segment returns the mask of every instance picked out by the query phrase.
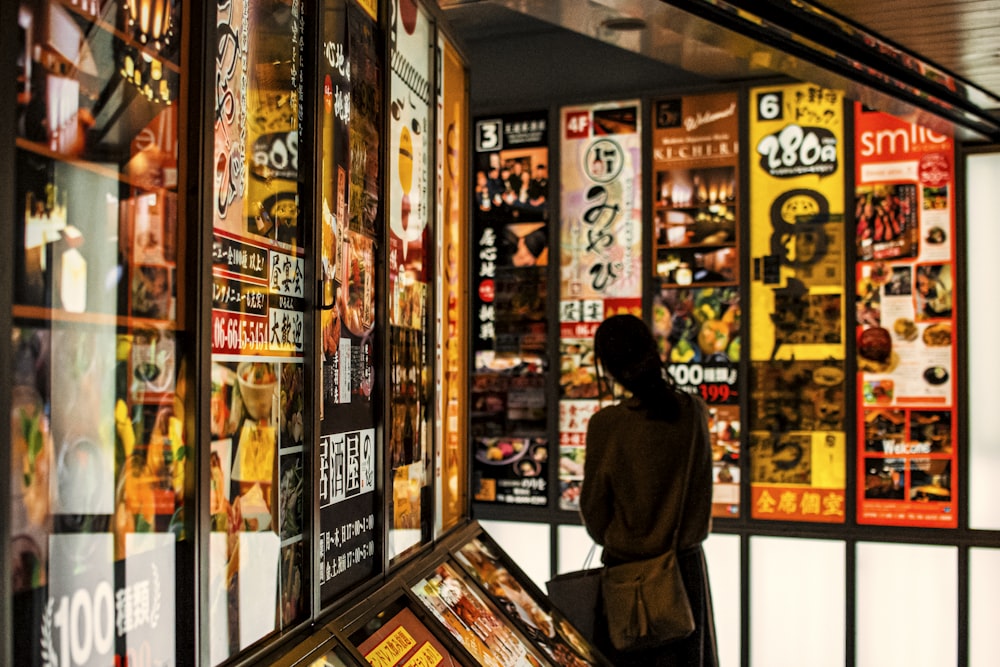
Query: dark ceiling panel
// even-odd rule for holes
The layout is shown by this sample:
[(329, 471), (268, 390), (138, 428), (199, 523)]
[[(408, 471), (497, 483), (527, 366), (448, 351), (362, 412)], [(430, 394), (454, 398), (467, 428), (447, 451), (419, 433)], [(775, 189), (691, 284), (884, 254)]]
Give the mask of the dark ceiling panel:
[[(524, 40), (581, 45), (562, 57), (553, 53), (552, 65), (598, 73), (610, 47), (629, 52), (632, 59), (617, 70), (637, 73), (648, 68), (654, 80), (662, 72), (672, 81), (699, 81), (708, 84), (761, 79), (783, 74), (845, 89), (855, 100), (933, 127), (938, 117), (925, 115), (929, 107), (918, 95), (901, 104), (880, 90), (885, 84), (852, 84), (843, 71), (831, 70), (829, 76), (794, 49), (786, 53), (739, 33), (739, 29), (727, 30), (683, 10), (694, 6), (737, 5), (752, 13), (771, 11), (775, 21), (799, 13), (788, 5), (792, 0), (729, 0), (725, 2), (654, 0), (438, 0), (458, 41), (492, 53), (498, 40)], [(954, 101), (964, 111), (948, 117), (960, 123), (952, 129), (959, 134), (964, 118), (976, 118), (969, 127), (977, 127), (967, 139), (997, 134), (1000, 109), (1000, 0), (961, 2), (954, 0), (828, 0), (811, 2), (816, 8), (855, 24), (884, 44), (894, 45), (964, 82), (967, 99)], [(647, 24), (642, 31), (614, 32), (607, 25), (621, 19), (640, 19)], [(901, 70), (892, 75), (914, 80), (909, 85), (920, 85), (921, 76)], [(600, 48), (586, 48), (587, 40), (605, 42)], [(820, 40), (824, 33), (809, 34), (807, 27), (804, 38)], [(596, 63), (587, 57), (589, 50), (600, 54)], [(931, 96), (950, 94), (932, 86)], [(994, 120), (981, 122), (983, 115)], [(565, 33), (578, 35), (570, 40)]]

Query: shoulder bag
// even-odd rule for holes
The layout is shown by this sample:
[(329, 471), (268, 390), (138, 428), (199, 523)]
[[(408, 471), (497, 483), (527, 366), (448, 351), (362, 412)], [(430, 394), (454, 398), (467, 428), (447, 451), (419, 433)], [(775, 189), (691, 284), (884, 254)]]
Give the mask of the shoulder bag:
[(603, 567), (589, 568), (597, 546), (592, 544), (584, 563), (584, 569), (560, 574), (546, 582), (548, 597), (556, 608), (588, 641), (593, 642), (595, 635), (595, 624), (600, 605), (601, 575)]

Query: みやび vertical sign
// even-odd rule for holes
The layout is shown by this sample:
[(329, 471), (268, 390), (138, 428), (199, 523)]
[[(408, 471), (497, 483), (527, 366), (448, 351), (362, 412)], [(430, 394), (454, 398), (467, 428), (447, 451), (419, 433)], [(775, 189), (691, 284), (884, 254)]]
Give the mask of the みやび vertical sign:
[(858, 522), (863, 524), (942, 527), (957, 527), (957, 375), (956, 350), (955, 195), (955, 144), (951, 137), (880, 112), (869, 111), (855, 105), (856, 188), (854, 217), (857, 264), (856, 317), (857, 352)]
[(562, 108), (560, 112), (560, 183), (561, 187), (559, 319), (560, 331), (559, 476), (561, 509), (578, 510), (585, 455), (585, 435), (590, 416), (599, 408), (599, 391), (593, 352), (593, 335), (600, 323), (611, 314), (630, 313), (642, 317), (642, 146), (641, 105), (638, 99)]

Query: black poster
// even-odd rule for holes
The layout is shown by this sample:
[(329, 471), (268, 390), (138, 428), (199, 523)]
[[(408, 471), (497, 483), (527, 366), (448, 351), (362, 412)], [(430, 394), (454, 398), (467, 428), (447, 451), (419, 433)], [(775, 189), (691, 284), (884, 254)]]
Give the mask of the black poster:
[(376, 543), (377, 521), (375, 485), (376, 465), (375, 419), (371, 398), (376, 382), (375, 272), (376, 232), (381, 215), (380, 201), (381, 89), (383, 62), (375, 24), (359, 8), (333, 2), (338, 7), (325, 11), (319, 76), (323, 92), (321, 134), (323, 142), (322, 209), (322, 250), (323, 307), (321, 320), (322, 368), (322, 411), (319, 448), (320, 537), (317, 550), (321, 603), (326, 606), (354, 585), (374, 575), (379, 567), (382, 545)]
[(550, 248), (547, 111), (475, 119), (473, 215), (475, 224), (472, 237), (474, 306), (471, 327), (471, 346), (475, 354), (471, 402), (475, 497), (476, 501), (545, 506), (547, 502), (548, 454), (546, 386), (548, 326), (548, 263)]

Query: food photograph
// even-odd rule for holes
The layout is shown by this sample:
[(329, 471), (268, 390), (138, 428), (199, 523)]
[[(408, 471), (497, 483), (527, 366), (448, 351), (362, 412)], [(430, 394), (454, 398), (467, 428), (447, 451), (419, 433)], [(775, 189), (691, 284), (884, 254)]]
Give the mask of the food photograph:
[(653, 301), (653, 332), (659, 343), (662, 355), (668, 363), (709, 363), (735, 364), (739, 362), (741, 354), (740, 324), (741, 320), (741, 308), (738, 290), (734, 287), (710, 287), (690, 289), (662, 289), (655, 293)]
[(593, 340), (586, 338), (560, 338), (560, 395), (564, 398), (574, 399), (589, 398), (597, 398), (599, 394), (593, 348)]
[(507, 613), (517, 627), (558, 667), (585, 667), (596, 663), (596, 659), (587, 647), (587, 642), (573, 626), (562, 622), (559, 613), (541, 596), (536, 596), (526, 589), (490, 545), (479, 538), (474, 538), (455, 553), (455, 557), (469, 575), (483, 587), (492, 601)]

